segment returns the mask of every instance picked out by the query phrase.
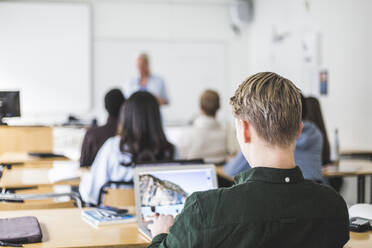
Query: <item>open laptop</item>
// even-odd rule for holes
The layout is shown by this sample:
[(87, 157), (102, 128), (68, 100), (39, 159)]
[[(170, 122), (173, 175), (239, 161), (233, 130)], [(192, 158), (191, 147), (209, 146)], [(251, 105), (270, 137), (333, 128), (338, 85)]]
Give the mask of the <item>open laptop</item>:
[(184, 165), (180, 166), (161, 166), (136, 168), (134, 176), (135, 195), (137, 219), (139, 231), (148, 239), (151, 241), (152, 237), (150, 231), (147, 227), (152, 221), (153, 217), (157, 214), (171, 215), (175, 216), (181, 212), (187, 197), (197, 191), (204, 191), (217, 188), (216, 170), (214, 165)]

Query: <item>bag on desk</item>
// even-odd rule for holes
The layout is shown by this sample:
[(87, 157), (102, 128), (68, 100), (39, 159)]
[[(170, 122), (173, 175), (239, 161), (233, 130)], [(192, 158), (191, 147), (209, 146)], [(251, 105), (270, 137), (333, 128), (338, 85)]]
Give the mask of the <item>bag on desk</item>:
[(36, 217), (26, 216), (27, 217), (8, 218), (4, 219), (0, 219), (0, 241), (3, 241), (11, 243), (19, 244), (34, 243), (41, 242), (42, 234), (39, 223)]

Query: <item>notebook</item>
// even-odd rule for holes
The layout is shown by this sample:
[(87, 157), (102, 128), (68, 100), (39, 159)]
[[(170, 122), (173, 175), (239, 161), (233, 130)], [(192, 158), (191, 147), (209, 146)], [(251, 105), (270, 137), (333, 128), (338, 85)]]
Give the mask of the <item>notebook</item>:
[(188, 196), (197, 191), (203, 191), (217, 188), (217, 183), (215, 165), (183, 165), (181, 166), (162, 166), (144, 167), (136, 168), (134, 177), (136, 204), (137, 221), (139, 230), (147, 239), (151, 240), (151, 235), (150, 231), (147, 227), (152, 221), (153, 217), (158, 214), (171, 215), (175, 216), (181, 212)]
[(135, 216), (134, 216), (130, 214), (113, 214), (112, 212), (103, 210), (101, 209), (93, 209), (91, 210), (83, 210), (81, 213), (82, 219), (88, 223), (89, 224), (97, 228), (97, 227), (116, 224), (128, 223), (135, 222), (136, 220)]

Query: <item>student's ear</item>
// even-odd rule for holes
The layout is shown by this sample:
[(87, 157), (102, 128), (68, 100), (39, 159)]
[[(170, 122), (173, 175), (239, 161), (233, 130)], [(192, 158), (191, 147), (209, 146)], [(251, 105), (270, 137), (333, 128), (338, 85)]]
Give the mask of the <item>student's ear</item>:
[(241, 120), (242, 124), (243, 134), (243, 139), (244, 143), (249, 143), (251, 140), (251, 134), (250, 125), (247, 121), (243, 120)]
[(303, 122), (301, 122), (300, 127), (300, 128), (297, 134), (296, 139), (301, 135), (303, 128)]

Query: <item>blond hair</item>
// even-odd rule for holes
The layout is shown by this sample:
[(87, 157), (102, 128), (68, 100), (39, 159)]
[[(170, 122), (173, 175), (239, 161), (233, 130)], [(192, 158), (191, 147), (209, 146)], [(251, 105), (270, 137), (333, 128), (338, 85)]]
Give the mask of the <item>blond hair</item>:
[(202, 94), (200, 98), (200, 107), (201, 109), (206, 115), (214, 117), (216, 114), (216, 113), (220, 107), (220, 101), (219, 96), (217, 92), (213, 90), (207, 89)]
[(239, 86), (234, 95), (230, 100), (230, 104), (232, 105), (234, 114), (237, 118), (248, 121), (255, 129), (258, 135), (271, 145), (286, 146), (293, 144), (299, 131), (302, 119), (301, 117), (302, 111), (301, 98), (300, 91), (291, 81), (272, 72), (263, 72), (252, 75)]

